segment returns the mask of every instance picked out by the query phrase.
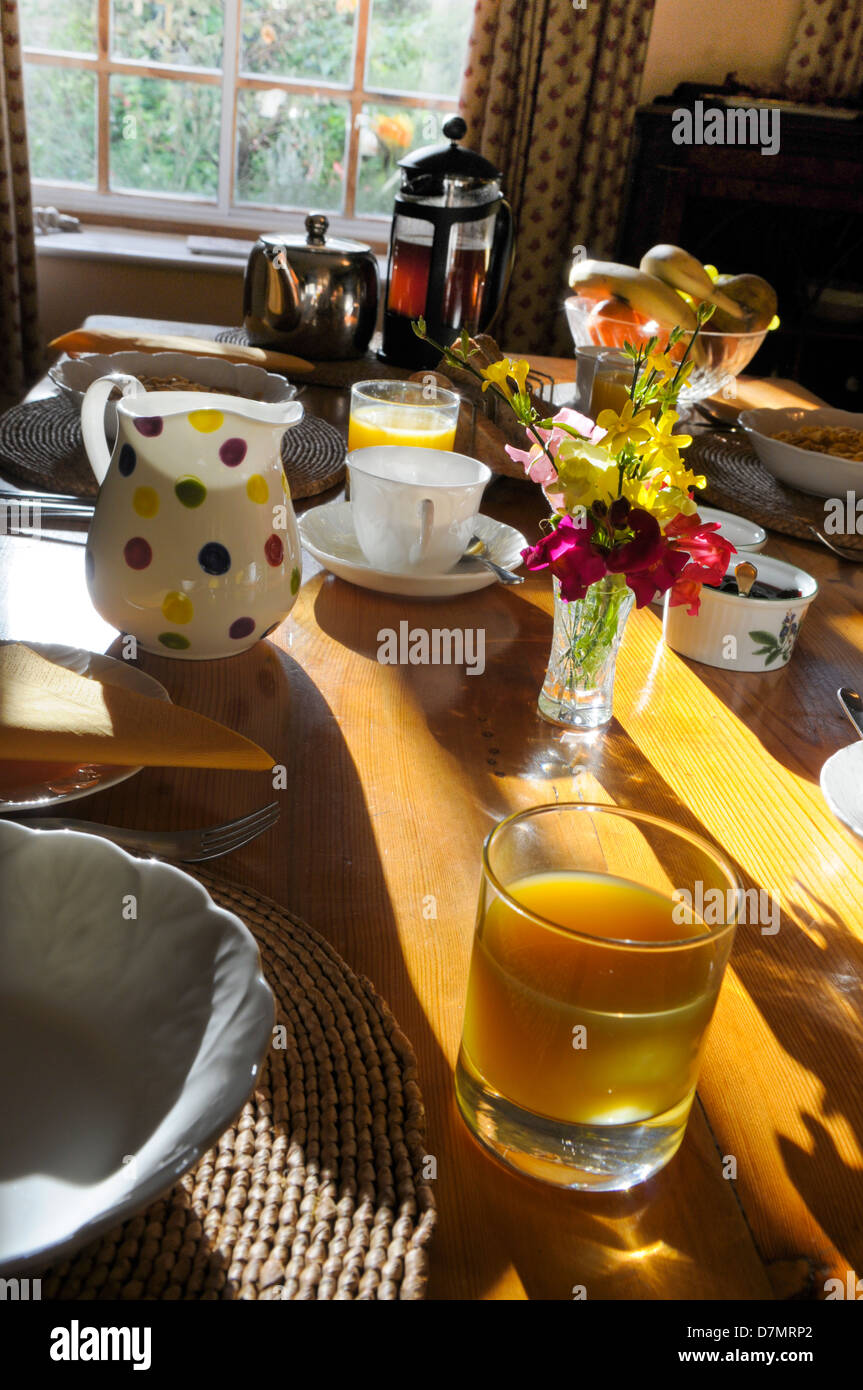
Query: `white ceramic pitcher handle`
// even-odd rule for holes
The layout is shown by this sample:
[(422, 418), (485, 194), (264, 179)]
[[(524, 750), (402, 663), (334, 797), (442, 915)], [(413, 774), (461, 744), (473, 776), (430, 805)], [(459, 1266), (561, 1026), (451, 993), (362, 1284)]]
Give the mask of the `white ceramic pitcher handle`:
[(145, 394), (145, 389), (137, 378), (115, 371), (91, 383), (85, 394), (81, 410), (81, 426), (84, 445), (93, 473), (100, 487), (110, 467), (111, 453), (106, 440), (104, 419), (107, 402), (114, 389), (118, 386), (122, 387), (122, 396)]
[(430, 543), (434, 528), (434, 503), (432, 499), (426, 498), (421, 501), (418, 506), (418, 515), (420, 523), (420, 534), (418, 542), (414, 550), (413, 559), (415, 564), (421, 562), (425, 557)]

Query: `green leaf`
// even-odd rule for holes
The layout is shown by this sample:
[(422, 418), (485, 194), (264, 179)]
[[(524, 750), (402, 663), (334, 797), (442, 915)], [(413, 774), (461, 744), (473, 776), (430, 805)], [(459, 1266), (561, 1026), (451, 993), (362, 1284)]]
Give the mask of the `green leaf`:
[(748, 634), (753, 641), (764, 644), (769, 648), (777, 647), (777, 640), (774, 634), (760, 630), (751, 630)]
[(417, 320), (412, 321), (412, 329), (416, 336), (420, 338), (425, 338), (426, 334), (426, 324), (424, 319), (421, 315)]
[(778, 649), (771, 652), (765, 659), (765, 664), (769, 664), (773, 661), (780, 655), (780, 651)]

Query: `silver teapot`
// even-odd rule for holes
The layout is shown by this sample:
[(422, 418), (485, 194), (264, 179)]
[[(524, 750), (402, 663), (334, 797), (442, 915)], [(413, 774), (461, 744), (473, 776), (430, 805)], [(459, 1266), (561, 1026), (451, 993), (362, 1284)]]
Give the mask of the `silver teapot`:
[(307, 238), (276, 233), (260, 235), (250, 254), (244, 282), (244, 324), (251, 345), (277, 349), (317, 361), (347, 359), (364, 355), (376, 325), (379, 282), (377, 261), (369, 246), (352, 240), (327, 238), (328, 219), (321, 214), (309, 214), (305, 220)]

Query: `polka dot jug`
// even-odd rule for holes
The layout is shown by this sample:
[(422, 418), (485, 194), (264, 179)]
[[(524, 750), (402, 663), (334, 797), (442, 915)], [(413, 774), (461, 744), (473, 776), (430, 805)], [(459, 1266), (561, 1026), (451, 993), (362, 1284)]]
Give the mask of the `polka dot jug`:
[[(302, 418), (302, 407), (294, 401), (272, 404), (228, 396), (182, 392), (147, 392), (136, 379), (115, 374), (92, 383), (82, 405), (82, 432), (89, 459), (100, 489), (86, 550), (87, 583), (93, 604), (103, 618), (121, 631), (133, 634), (143, 649), (169, 657), (198, 660), (226, 657), (246, 650), (288, 616), (301, 582), (301, 552), (296, 522), (280, 458), (281, 435)], [(112, 390), (120, 385), (124, 396), (117, 404), (118, 434), (112, 455), (105, 441), (104, 409)]]

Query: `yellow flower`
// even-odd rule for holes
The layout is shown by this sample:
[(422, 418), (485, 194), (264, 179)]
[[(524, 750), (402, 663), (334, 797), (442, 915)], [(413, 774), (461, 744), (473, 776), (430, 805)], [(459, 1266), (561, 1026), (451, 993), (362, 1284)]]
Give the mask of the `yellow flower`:
[(526, 391), (526, 380), (531, 368), (529, 362), (523, 359), (516, 362), (505, 358), (484, 368), (480, 368), (481, 373), (485, 380), (482, 387), (484, 393), (490, 385), (496, 385), (505, 395), (508, 401), (513, 401), (513, 392), (509, 382), (514, 382), (518, 395), (524, 395)]
[(676, 364), (672, 362), (668, 353), (660, 350), (658, 346), (652, 352), (646, 355), (645, 362), (645, 371), (647, 375), (652, 371), (656, 372), (659, 377), (668, 380), (672, 379), (677, 369)]
[(683, 465), (679, 451), (692, 443), (692, 437), (684, 434), (672, 434), (673, 429), (679, 418), (675, 410), (664, 410), (657, 425), (651, 418), (649, 424), (649, 436), (644, 444), (639, 446), (638, 453), (646, 464), (661, 465), (670, 470), (679, 470)]
[(263, 24), (260, 32), (262, 41), (268, 46), (274, 43), (277, 37), (274, 28), (268, 24)]
[(598, 443), (609, 451), (610, 455), (617, 455), (628, 443), (637, 448), (651, 437), (648, 427), (651, 423), (649, 410), (641, 410), (634, 416), (632, 400), (628, 399), (619, 413), (610, 409), (602, 411), (597, 418), (596, 424), (606, 432)]
[(590, 506), (594, 500), (612, 501), (618, 490), (619, 471), (604, 448), (571, 439), (560, 444), (556, 458), (557, 481), (548, 485), (547, 491), (556, 497), (562, 494), (565, 501), (565, 509), (569, 511), (580, 506)]
[(507, 381), (510, 371), (510, 363), (506, 358), (501, 360), (486, 367), (480, 368), (481, 375), (485, 378), (481, 389), (484, 393), (492, 384), (503, 392), (508, 401), (512, 401), (513, 393)]

